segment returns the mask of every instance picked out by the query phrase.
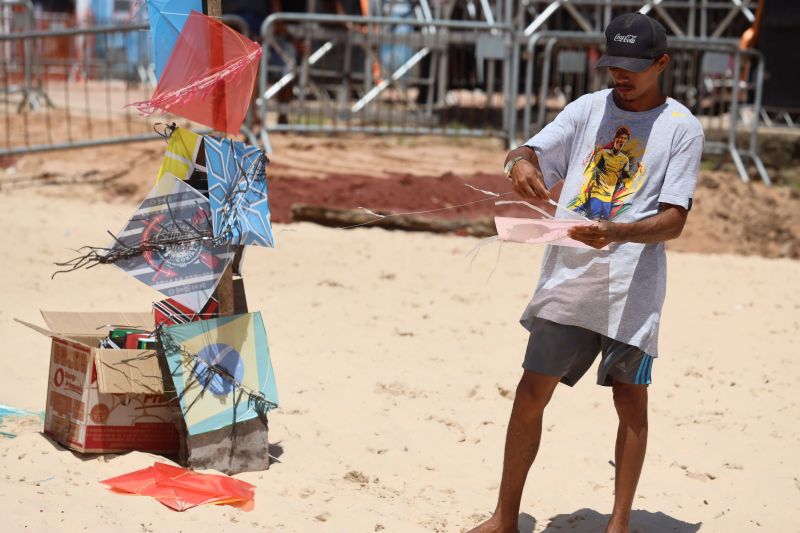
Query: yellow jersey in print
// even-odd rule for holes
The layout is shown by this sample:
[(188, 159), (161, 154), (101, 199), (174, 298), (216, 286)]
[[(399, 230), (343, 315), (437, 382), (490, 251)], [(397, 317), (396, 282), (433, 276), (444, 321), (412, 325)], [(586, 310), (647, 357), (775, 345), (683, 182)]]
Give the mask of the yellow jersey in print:
[(584, 175), (588, 178), (590, 178), (591, 196), (602, 201), (611, 202), (618, 183), (622, 179), (627, 178), (629, 171), (629, 158), (624, 152), (616, 151), (613, 147), (609, 149), (600, 149), (595, 151), (595, 155), (587, 166)]

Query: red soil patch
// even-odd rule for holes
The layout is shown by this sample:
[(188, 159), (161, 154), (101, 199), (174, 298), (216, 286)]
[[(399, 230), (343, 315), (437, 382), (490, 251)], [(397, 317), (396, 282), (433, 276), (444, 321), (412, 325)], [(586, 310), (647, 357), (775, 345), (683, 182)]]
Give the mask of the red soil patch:
[[(270, 210), (274, 222), (292, 222), (291, 207), (295, 204), (308, 204), (335, 208), (352, 209), (362, 207), (381, 213), (402, 213), (427, 211), (419, 216), (444, 219), (467, 219), (494, 216), (498, 211), (494, 204), (497, 199), (471, 189), (467, 185), (497, 193), (511, 192), (510, 182), (495, 174), (476, 174), (465, 177), (447, 173), (437, 177), (423, 177), (407, 175), (397, 175), (386, 178), (332, 174), (322, 179), (283, 177), (271, 178), (269, 182)], [(531, 212), (525, 207), (509, 206), (502, 209), (504, 215), (528, 216)], [(502, 199), (520, 199), (512, 194)]]
[[(465, 184), (502, 194), (511, 190), (510, 183), (500, 175), (479, 173), (464, 177), (447, 173), (437, 177), (423, 177), (407, 175), (394, 175), (383, 178), (335, 174), (319, 179), (299, 178), (284, 176), (269, 178), (270, 206), (274, 222), (292, 222), (291, 206), (299, 203), (346, 209), (366, 208), (383, 213), (404, 213), (424, 211), (420, 216), (449, 219), (469, 219), (495, 216), (501, 212), (490, 197), (469, 188)], [(694, 206), (682, 237), (669, 243), (669, 249), (705, 253), (731, 253), (769, 257), (800, 258), (800, 203), (797, 192), (785, 187), (767, 187), (760, 183), (743, 183), (731, 173), (703, 172), (698, 182)], [(502, 207), (502, 214), (506, 216), (529, 216), (531, 211), (521, 206)], [(518, 199), (513, 193), (504, 199)]]

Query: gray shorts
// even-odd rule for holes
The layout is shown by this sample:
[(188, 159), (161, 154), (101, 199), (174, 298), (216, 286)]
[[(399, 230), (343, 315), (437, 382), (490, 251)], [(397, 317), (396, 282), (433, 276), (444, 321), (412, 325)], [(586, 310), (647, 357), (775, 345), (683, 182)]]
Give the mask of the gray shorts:
[(580, 327), (561, 324), (540, 318), (534, 318), (523, 366), (525, 370), (547, 375), (560, 377), (561, 382), (573, 386), (588, 371), (598, 354), (603, 354), (598, 369), (597, 385), (611, 386), (615, 380), (623, 383), (649, 385), (651, 381), (651, 371), (654, 358), (644, 353), (640, 348), (623, 343), (600, 334)]

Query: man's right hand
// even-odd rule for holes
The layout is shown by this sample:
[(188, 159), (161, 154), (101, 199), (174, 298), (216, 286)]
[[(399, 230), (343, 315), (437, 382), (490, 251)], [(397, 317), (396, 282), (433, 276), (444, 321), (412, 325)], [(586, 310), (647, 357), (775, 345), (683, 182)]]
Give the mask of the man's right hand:
[(537, 163), (529, 161), (526, 159), (522, 159), (513, 166), (510, 177), (515, 191), (522, 197), (528, 200), (541, 200), (546, 201), (550, 200), (550, 193), (545, 185), (542, 173)]

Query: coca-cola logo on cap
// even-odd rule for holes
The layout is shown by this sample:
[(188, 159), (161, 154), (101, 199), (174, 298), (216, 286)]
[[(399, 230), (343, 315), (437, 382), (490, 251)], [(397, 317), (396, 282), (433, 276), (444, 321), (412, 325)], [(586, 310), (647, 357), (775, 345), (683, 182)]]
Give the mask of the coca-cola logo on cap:
[(632, 34), (624, 35), (617, 33), (614, 37), (614, 41), (617, 42), (621, 42), (628, 43), (632, 44), (635, 43), (637, 36)]

